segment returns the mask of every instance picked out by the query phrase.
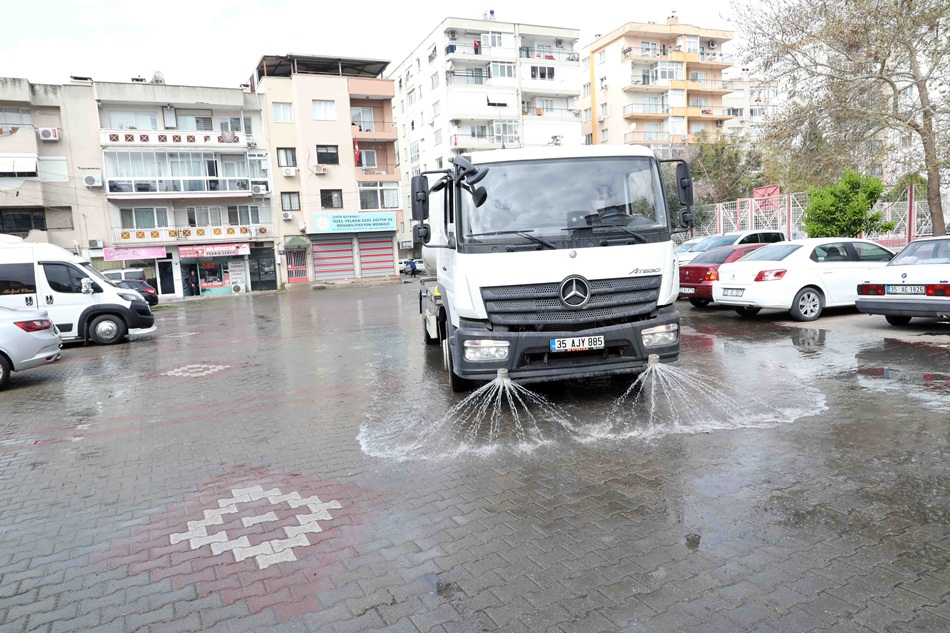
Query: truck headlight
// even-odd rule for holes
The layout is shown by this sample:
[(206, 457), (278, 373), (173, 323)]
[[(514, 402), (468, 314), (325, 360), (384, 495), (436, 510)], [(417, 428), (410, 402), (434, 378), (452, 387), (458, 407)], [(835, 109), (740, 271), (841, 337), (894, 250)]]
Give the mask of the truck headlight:
[(676, 343), (678, 339), (678, 324), (667, 324), (659, 326), (648, 328), (641, 331), (641, 337), (643, 345), (646, 348), (671, 345)]
[(508, 359), (509, 347), (509, 342), (489, 339), (470, 339), (463, 342), (464, 352), (464, 358), (468, 361), (478, 362), (483, 361), (500, 361)]

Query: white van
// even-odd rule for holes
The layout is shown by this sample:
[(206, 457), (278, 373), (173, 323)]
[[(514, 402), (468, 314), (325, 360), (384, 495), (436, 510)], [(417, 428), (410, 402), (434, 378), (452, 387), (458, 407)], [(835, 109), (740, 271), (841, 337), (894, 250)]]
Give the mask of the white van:
[(45, 243), (28, 243), (14, 236), (0, 235), (0, 306), (13, 309), (46, 310), (65, 341), (94, 342), (100, 344), (111, 344), (119, 342), (128, 334), (154, 330), (154, 317), (143, 297), (136, 291), (118, 288), (97, 271), (86, 261), (61, 247)]

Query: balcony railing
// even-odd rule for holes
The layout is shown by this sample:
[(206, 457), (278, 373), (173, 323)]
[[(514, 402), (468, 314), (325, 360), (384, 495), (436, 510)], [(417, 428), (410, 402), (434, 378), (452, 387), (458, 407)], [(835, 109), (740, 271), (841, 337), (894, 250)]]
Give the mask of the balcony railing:
[(499, 146), (503, 144), (510, 147), (520, 147), (520, 137), (512, 135), (496, 136), (497, 135), (483, 136), (476, 136), (464, 134), (457, 134), (450, 137), (450, 141), (453, 146), (472, 147)]
[(226, 241), (272, 238), (276, 236), (276, 232), (272, 224), (249, 224), (243, 225), (188, 227), (121, 228), (112, 229), (113, 244), (147, 243), (152, 242), (203, 242)]
[(624, 139), (624, 143), (668, 143), (670, 140), (670, 133), (657, 131), (658, 132), (646, 131), (625, 132)]
[(643, 76), (638, 74), (631, 77), (630, 85), (635, 86), (660, 87), (670, 87), (673, 80), (669, 79), (650, 79), (644, 80)]
[(109, 145), (151, 145), (185, 147), (256, 147), (256, 141), (242, 132), (194, 131), (168, 130), (158, 130), (100, 129), (100, 144), (104, 146)]
[(730, 82), (719, 80), (702, 80), (690, 79), (689, 82), (688, 87), (693, 87), (692, 84), (698, 84), (698, 90), (732, 90)]
[(377, 165), (371, 166), (356, 166), (357, 174), (361, 180), (372, 180), (374, 176), (398, 176), (400, 175), (397, 164), (390, 164), (378, 163)]
[(203, 177), (181, 178), (164, 178), (107, 178), (107, 189), (109, 194), (120, 194), (165, 193), (169, 194), (180, 193), (218, 193), (222, 192), (251, 193), (255, 185), (262, 185), (267, 188), (267, 180), (257, 180), (246, 178), (213, 178)]
[(525, 118), (538, 118), (568, 120), (579, 120), (581, 115), (581, 111), (577, 109), (553, 108), (554, 109), (534, 108), (530, 108), (521, 112)]
[(579, 54), (574, 52), (558, 51), (539, 49), (532, 47), (522, 47), (519, 51), (519, 57), (525, 59), (531, 59), (551, 61), (562, 61), (575, 62), (579, 61)]
[(624, 117), (639, 114), (648, 115), (652, 114), (665, 115), (669, 114), (669, 108), (667, 105), (659, 104), (629, 104), (624, 107), (623, 112)]
[(640, 49), (633, 47), (628, 47), (621, 50), (621, 61), (624, 61), (629, 58), (633, 57), (654, 59), (655, 60), (661, 60), (668, 59), (669, 55), (665, 50)]
[(700, 106), (691, 104), (689, 107), (689, 113), (694, 116), (697, 114), (701, 116), (733, 116), (728, 113), (728, 109), (720, 106)]
[(700, 55), (700, 61), (712, 63), (733, 64), (734, 62), (734, 55), (725, 55), (721, 53), (703, 52)]
[(446, 71), (446, 83), (457, 85), (491, 85), (493, 81), (490, 75), (487, 71), (481, 75), (469, 75), (454, 71)]

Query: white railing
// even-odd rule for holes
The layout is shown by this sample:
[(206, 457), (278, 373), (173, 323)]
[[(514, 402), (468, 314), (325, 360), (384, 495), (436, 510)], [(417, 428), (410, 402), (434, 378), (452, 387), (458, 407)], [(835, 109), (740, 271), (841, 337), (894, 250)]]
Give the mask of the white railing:
[(245, 178), (198, 177), (188, 178), (162, 177), (147, 177), (125, 178), (108, 178), (106, 182), (108, 195), (155, 193), (165, 194), (184, 193), (219, 193), (223, 192), (246, 193), (252, 193), (255, 185), (264, 186), (263, 192), (268, 194), (266, 181)]
[(657, 104), (627, 104), (623, 110), (623, 116), (629, 116), (639, 114), (669, 114), (669, 108), (667, 105)]
[(233, 226), (175, 227), (134, 228), (112, 228), (113, 245), (160, 242), (175, 242), (196, 243), (242, 241), (256, 239), (273, 239), (276, 235), (276, 230), (272, 224), (250, 224)]
[(256, 147), (256, 142), (241, 131), (236, 133), (212, 131), (152, 130), (118, 129), (100, 129), (100, 144), (104, 146), (156, 145), (161, 146), (186, 147), (218, 147), (222, 146), (237, 147)]
[(556, 108), (552, 109), (534, 108), (530, 108), (527, 110), (523, 110), (522, 113), (526, 118), (542, 118), (568, 120), (579, 120), (582, 111), (575, 109), (570, 109)]

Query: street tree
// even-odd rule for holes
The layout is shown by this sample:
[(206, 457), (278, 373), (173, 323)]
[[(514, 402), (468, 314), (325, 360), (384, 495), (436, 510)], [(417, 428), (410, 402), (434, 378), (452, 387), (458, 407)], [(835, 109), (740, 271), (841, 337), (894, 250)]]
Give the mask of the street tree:
[(748, 62), (758, 64), (762, 74), (779, 81), (791, 106), (809, 114), (816, 123), (824, 141), (844, 151), (853, 151), (875, 134), (890, 129), (919, 139), (934, 235), (944, 235), (946, 231), (940, 195), (941, 169), (948, 166), (945, 149), (950, 141), (950, 111), (947, 79), (950, 75), (950, 3), (945, 0), (791, 0), (769, 3), (733, 0), (734, 19), (747, 44), (744, 55)]
[(809, 202), (803, 217), (805, 231), (809, 237), (856, 237), (862, 234), (891, 231), (895, 226), (895, 222), (885, 222), (881, 212), (872, 212), (873, 205), (880, 197), (884, 189), (882, 182), (876, 177), (862, 176), (850, 170), (846, 170), (842, 178), (835, 184), (824, 187), (813, 187), (809, 189)]
[(718, 203), (751, 196), (754, 188), (763, 184), (761, 155), (755, 149), (744, 149), (742, 145), (723, 135), (712, 141), (708, 137), (704, 130), (697, 135), (696, 143), (690, 144), (687, 158), (695, 182), (694, 194), (698, 203)]

